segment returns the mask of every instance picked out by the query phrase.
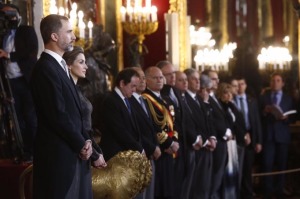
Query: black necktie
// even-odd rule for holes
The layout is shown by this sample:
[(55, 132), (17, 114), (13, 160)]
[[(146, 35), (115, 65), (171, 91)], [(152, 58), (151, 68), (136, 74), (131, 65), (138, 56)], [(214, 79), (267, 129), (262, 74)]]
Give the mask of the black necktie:
[(130, 114), (131, 114), (131, 108), (128, 98), (124, 98), (126, 105)]
[(272, 104), (277, 104), (278, 99), (277, 95), (278, 97), (278, 92), (274, 92), (273, 95), (272, 100)]

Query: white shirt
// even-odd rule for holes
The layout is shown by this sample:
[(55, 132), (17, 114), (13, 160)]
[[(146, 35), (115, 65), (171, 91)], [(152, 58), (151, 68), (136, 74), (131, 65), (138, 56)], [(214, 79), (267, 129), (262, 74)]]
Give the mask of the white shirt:
[(125, 98), (121, 91), (118, 87), (115, 87), (114, 89), (115, 91), (120, 97), (123, 101), (126, 107), (128, 108), (130, 107), (127, 107), (127, 105), (125, 101)]
[(48, 49), (45, 49), (44, 52), (52, 56), (61, 66), (64, 71), (65, 71), (65, 69), (61, 62), (63, 59), (60, 55), (55, 52)]

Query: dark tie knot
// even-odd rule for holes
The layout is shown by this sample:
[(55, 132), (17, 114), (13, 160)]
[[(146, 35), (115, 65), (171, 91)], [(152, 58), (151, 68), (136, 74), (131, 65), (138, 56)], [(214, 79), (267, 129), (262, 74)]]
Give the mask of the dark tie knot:
[(129, 113), (131, 113), (131, 108), (128, 98), (124, 98), (124, 100), (128, 109)]
[(278, 100), (278, 92), (276, 91), (274, 92), (273, 93), (272, 102), (273, 104), (277, 104)]

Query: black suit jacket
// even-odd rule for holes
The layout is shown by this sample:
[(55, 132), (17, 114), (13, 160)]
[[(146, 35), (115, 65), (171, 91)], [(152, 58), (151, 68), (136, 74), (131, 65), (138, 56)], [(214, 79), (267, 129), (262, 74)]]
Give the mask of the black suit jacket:
[(105, 97), (102, 105), (102, 109), (101, 118), (104, 122), (101, 122), (101, 129), (102, 135), (100, 145), (104, 155), (105, 159), (108, 160), (120, 151), (131, 150), (142, 152), (143, 148), (141, 142), (141, 137), (135, 117), (133, 110), (130, 114), (123, 100), (114, 90)]
[(226, 131), (227, 128), (231, 128), (230, 127), (226, 119), (226, 114), (225, 112), (211, 96), (209, 98), (209, 102), (211, 106), (212, 120), (214, 125), (213, 126), (215, 133), (216, 136), (218, 140), (224, 140), (223, 137), (225, 135)]
[(50, 55), (46, 53), (42, 53), (40, 58), (34, 68), (31, 81), (32, 93), (38, 117), (38, 124), (35, 142), (33, 165), (34, 169), (33, 179), (34, 189), (33, 193), (36, 198), (64, 198), (72, 182), (76, 169), (75, 165), (79, 162), (84, 162), (79, 159), (79, 154), (89, 136), (84, 133), (83, 129), (80, 100), (74, 84), (69, 78), (58, 62)]
[[(220, 102), (225, 112), (226, 118), (233, 135), (234, 136), (236, 140), (238, 145), (243, 146), (245, 146), (245, 142), (244, 137), (246, 133), (246, 127), (244, 117), (233, 102), (223, 103), (225, 102)], [(230, 114), (233, 114), (235, 119), (233, 119), (232, 115)]]
[[(256, 99), (247, 95), (248, 116), (249, 119), (250, 129), (247, 130), (250, 130), (251, 144), (252, 147), (255, 147), (256, 144), (262, 144), (262, 134), (261, 119), (259, 111), (258, 103), (257, 103)], [(235, 100), (237, 103), (237, 99), (235, 96)]]
[(23, 25), (18, 27), (16, 31), (14, 40), (15, 48), (15, 52), (10, 53), (10, 60), (13, 62), (17, 62), (23, 74), (27, 81), (29, 81), (31, 76), (32, 70), (37, 60), (38, 46), (38, 39), (35, 31), (33, 27)]
[(206, 120), (207, 120), (208, 115), (205, 114), (208, 112), (204, 111), (205, 105), (199, 99), (200, 106), (196, 103), (195, 99), (192, 98), (191, 95), (186, 92), (185, 95), (186, 100), (189, 107), (189, 109), (188, 109), (192, 116), (189, 119), (193, 121), (194, 125), (194, 133), (192, 133), (192, 128), (187, 127), (187, 141), (189, 145), (193, 144), (196, 140), (196, 136), (199, 135), (201, 135), (203, 142), (204, 143), (211, 135), (212, 137), (212, 131), (211, 133), (209, 127)]
[[(264, 135), (263, 139), (265, 140), (263, 141), (283, 143), (287, 144), (290, 143), (291, 138), (289, 125), (290, 123), (295, 121), (295, 119), (292, 114), (289, 116), (287, 120), (276, 120), (274, 116), (270, 113), (266, 114), (266, 116), (263, 112), (262, 115), (263, 115), (262, 124)], [(288, 95), (284, 93), (283, 92), (282, 97), (282, 98), (279, 104), (283, 112), (284, 112), (295, 109), (294, 104), (292, 98)], [(266, 105), (270, 105), (272, 104), (271, 99), (271, 91), (267, 91), (261, 96), (260, 101), (260, 106), (262, 113)]]
[(140, 130), (142, 140), (142, 144), (148, 158), (150, 158), (153, 154), (155, 150), (156, 146), (158, 146), (156, 135), (157, 130), (154, 127), (149, 110), (147, 103), (145, 101), (145, 105), (148, 112), (148, 116), (145, 112), (141, 106), (140, 103), (135, 97), (131, 97), (130, 102), (134, 111), (136, 116), (136, 120)]

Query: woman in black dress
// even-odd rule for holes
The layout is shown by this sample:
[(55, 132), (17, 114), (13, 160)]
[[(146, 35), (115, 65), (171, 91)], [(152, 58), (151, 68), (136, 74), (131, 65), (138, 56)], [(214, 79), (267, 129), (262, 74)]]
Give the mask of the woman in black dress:
[[(69, 71), (70, 81), (73, 81), (77, 89), (79, 97), (81, 102), (81, 106), (83, 125), (84, 130), (91, 138), (93, 148), (93, 152), (90, 159), (92, 164), (95, 168), (101, 168), (106, 167), (106, 163), (102, 154), (101, 148), (97, 145), (92, 137), (92, 125), (91, 114), (93, 109), (92, 105), (88, 99), (84, 96), (80, 90), (80, 88), (76, 85), (79, 78), (85, 78), (87, 67), (85, 59), (84, 52), (82, 48), (75, 45), (73, 50), (64, 54), (62, 58), (66, 61)], [(87, 164), (81, 166), (84, 168), (82, 173), (78, 176), (83, 186), (87, 186), (86, 195), (92, 194), (91, 173), (90, 165), (90, 161), (88, 161)]]
[(240, 170), (239, 166), (237, 148), (237, 144), (243, 143), (243, 139), (245, 135), (245, 126), (244, 121), (241, 114), (238, 110), (235, 105), (232, 101), (232, 88), (230, 84), (225, 83), (221, 83), (218, 87), (216, 94), (219, 101), (220, 105), (224, 109), (225, 117), (230, 127), (232, 134), (231, 139), (227, 141), (228, 156), (228, 160), (224, 175), (223, 185), (224, 191), (224, 198), (232, 199), (239, 198), (239, 180)]

